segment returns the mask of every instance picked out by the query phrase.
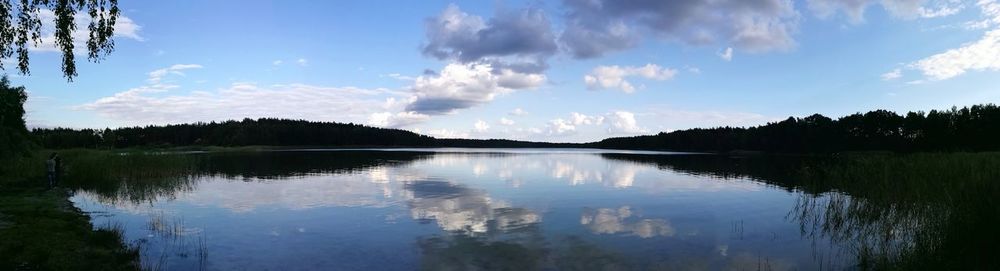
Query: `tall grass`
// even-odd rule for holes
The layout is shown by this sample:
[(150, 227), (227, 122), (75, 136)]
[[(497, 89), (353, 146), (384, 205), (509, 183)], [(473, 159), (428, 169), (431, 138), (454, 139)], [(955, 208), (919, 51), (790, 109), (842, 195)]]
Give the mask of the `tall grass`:
[(75, 189), (82, 189), (97, 195), (99, 201), (107, 203), (141, 203), (164, 197), (171, 198), (180, 192), (193, 190), (194, 181), (192, 176), (195, 166), (192, 156), (179, 154), (128, 152), (122, 153), (86, 150), (72, 150), (61, 152), (64, 172), (60, 178), (66, 186)]
[(1000, 153), (924, 153), (903, 155), (843, 155), (802, 172), (809, 176), (803, 186), (835, 187), (836, 192), (815, 196), (806, 194), (791, 213), (794, 218), (800, 220), (805, 235), (826, 237), (847, 247), (857, 255), (861, 269), (894, 270), (937, 269), (966, 270), (1000, 266), (1000, 261), (988, 248), (994, 246), (1000, 239), (995, 229), (1000, 225), (1000, 208), (997, 204), (997, 198), (1000, 194)]

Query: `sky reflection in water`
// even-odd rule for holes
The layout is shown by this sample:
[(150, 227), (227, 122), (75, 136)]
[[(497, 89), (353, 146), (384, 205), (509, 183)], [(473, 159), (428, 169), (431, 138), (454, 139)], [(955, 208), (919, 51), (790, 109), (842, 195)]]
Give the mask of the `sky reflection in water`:
[[(203, 157), (201, 172), (194, 175), (193, 189), (174, 190), (140, 201), (114, 201), (84, 188), (72, 199), (78, 207), (93, 214), (95, 225), (118, 223), (125, 225), (127, 238), (142, 245), (144, 265), (176, 269), (377, 269), (462, 268), (483, 263), (531, 268), (570, 268), (581, 265), (613, 268), (752, 269), (762, 265), (773, 270), (809, 269), (847, 265), (851, 261), (826, 241), (802, 237), (798, 222), (787, 217), (802, 195), (776, 186), (739, 178), (722, 178), (683, 173), (654, 165), (588, 153), (443, 153), (393, 157), (361, 152), (279, 152), (262, 154), (231, 155), (189, 154)], [(344, 160), (359, 160), (356, 167), (329, 169), (324, 162), (343, 164)]]

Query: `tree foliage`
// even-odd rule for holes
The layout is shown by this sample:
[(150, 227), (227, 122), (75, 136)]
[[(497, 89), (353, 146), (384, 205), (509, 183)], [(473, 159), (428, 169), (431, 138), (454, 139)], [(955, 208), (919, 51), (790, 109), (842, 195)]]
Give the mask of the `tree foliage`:
[(492, 139), (488, 140), (460, 139), (439, 139), (403, 130), (372, 127), (351, 123), (315, 122), (296, 120), (263, 118), (257, 120), (249, 119), (219, 122), (137, 127), (127, 127), (103, 130), (58, 128), (36, 129), (31, 132), (45, 148), (112, 148), (202, 146), (248, 146), (252, 145), (275, 146), (322, 146), (326, 147), (345, 146), (446, 147), (541, 147), (580, 146), (580, 144), (559, 144)]
[[(69, 82), (77, 75), (75, 58), (76, 42), (74, 34), (77, 30), (76, 17), (83, 12), (90, 18), (87, 27), (86, 49), (89, 61), (98, 62), (115, 48), (113, 38), (115, 24), (120, 13), (116, 0), (0, 0), (0, 58), (7, 59), (16, 55), (18, 71), (22, 74), (29, 74), (29, 49), (46, 42), (53, 42), (55, 47), (62, 53), (62, 72)], [(43, 36), (43, 20), (41, 14), (50, 11), (53, 15), (53, 23), (52, 41), (46, 40)], [(6, 69), (1, 62), (0, 69)]]
[(27, 99), (27, 95), (23, 86), (13, 87), (7, 77), (3, 76), (0, 80), (0, 160), (7, 158), (20, 153), (24, 153), (30, 149), (30, 142), (24, 119), (25, 111), (23, 106)]
[(984, 104), (958, 109), (911, 112), (901, 115), (885, 110), (877, 110), (865, 113), (856, 113), (835, 120), (818, 114), (802, 118), (792, 118), (755, 127), (725, 127), (684, 130), (645, 136), (611, 138), (600, 141), (596, 145), (603, 148), (650, 149), (662, 150), (723, 152), (737, 150), (746, 150), (791, 153), (823, 153), (843, 151), (993, 151), (1000, 150), (1000, 107), (993, 104)]

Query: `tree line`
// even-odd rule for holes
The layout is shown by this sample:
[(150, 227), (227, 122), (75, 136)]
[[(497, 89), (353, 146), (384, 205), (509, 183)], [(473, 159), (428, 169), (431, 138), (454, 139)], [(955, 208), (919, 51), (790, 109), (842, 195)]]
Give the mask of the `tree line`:
[(1000, 151), (1000, 107), (991, 103), (960, 108), (954, 107), (949, 110), (938, 110), (910, 112), (900, 115), (892, 111), (882, 110), (851, 114), (835, 120), (819, 114), (801, 118), (790, 117), (786, 120), (753, 127), (723, 127), (704, 129), (700, 128), (661, 133), (654, 135), (612, 138), (593, 143), (595, 147), (608, 148), (712, 152), (726, 152), (740, 150), (786, 153), (826, 153), (844, 151), (890, 151), (905, 152), (928, 151)]
[(249, 146), (253, 145), (274, 146), (368, 147), (390, 146), (395, 147), (553, 147), (578, 144), (558, 144), (494, 139), (486, 140), (462, 139), (439, 139), (404, 130), (372, 127), (359, 124), (266, 118), (256, 119), (230, 120), (232, 121), (154, 126), (95, 129), (81, 129), (55, 128), (33, 129), (31, 133), (41, 146), (54, 149), (75, 148), (109, 148), (161, 147), (196, 146)]

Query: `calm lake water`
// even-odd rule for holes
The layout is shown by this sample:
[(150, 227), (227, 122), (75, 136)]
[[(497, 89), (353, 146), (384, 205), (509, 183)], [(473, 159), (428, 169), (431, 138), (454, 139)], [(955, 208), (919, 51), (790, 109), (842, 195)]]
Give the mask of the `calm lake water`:
[(813, 232), (807, 218), (822, 217), (821, 208), (809, 208), (830, 200), (851, 198), (834, 192), (808, 193), (781, 183), (780, 173), (740, 174), (749, 163), (736, 158), (696, 154), (583, 150), (506, 150), (426, 149), (418, 150), (313, 150), (235, 153), (200, 153), (173, 155), (193, 164), (176, 176), (78, 190), (71, 201), (92, 216), (95, 226), (123, 226), (127, 240), (141, 247), (144, 267), (172, 270), (385, 270), (497, 268), (582, 270), (591, 269), (808, 270), (852, 268), (857, 260), (842, 243)]

